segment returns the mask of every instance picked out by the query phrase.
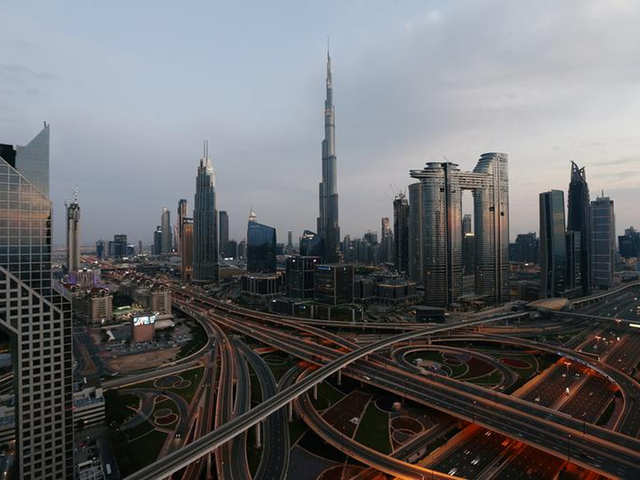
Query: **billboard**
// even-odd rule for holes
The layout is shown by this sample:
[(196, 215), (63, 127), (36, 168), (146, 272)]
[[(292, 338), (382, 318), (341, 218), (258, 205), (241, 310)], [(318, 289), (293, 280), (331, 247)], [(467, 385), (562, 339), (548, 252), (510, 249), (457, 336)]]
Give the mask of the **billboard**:
[(133, 325), (134, 327), (146, 325), (152, 325), (155, 323), (156, 319), (156, 315), (147, 315), (143, 316), (135, 317), (133, 319)]

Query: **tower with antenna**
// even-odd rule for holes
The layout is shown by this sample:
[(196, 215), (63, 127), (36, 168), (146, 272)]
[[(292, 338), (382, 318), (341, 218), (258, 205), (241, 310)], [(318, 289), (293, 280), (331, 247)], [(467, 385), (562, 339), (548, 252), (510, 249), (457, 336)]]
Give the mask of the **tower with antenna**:
[(70, 204), (65, 202), (67, 226), (67, 246), (66, 252), (67, 260), (67, 269), (69, 273), (76, 273), (80, 268), (80, 209), (78, 201), (78, 188), (76, 187), (73, 192), (73, 200)]

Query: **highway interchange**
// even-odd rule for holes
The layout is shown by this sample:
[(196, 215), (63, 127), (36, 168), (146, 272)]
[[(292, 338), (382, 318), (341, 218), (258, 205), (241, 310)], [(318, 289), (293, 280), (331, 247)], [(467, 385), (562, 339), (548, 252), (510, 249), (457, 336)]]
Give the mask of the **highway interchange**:
[[(311, 428), (328, 443), (376, 470), (404, 478), (449, 478), (453, 476), (474, 477), (479, 471), (495, 473), (497, 477), (533, 455), (554, 459), (549, 465), (569, 458), (572, 463), (614, 478), (640, 478), (640, 452), (638, 408), (639, 384), (629, 375), (637, 362), (637, 334), (630, 332), (629, 323), (636, 320), (637, 289), (632, 288), (612, 294), (611, 298), (581, 307), (581, 312), (590, 317), (564, 319), (557, 323), (583, 326), (587, 334), (580, 345), (592, 346), (596, 338), (614, 330), (622, 336), (602, 359), (589, 352), (525, 338), (521, 327), (502, 326), (519, 318), (528, 317), (528, 313), (505, 313), (437, 327), (425, 327), (414, 324), (369, 324), (365, 327), (348, 322), (311, 322), (252, 311), (214, 300), (198, 292), (168, 283), (173, 290), (174, 307), (199, 320), (206, 328), (210, 339), (204, 352), (216, 359), (210, 362), (202, 394), (206, 400), (193, 419), (191, 433), (165, 456), (127, 479), (162, 478), (179, 471), (182, 478), (200, 478), (203, 469), (215, 468), (218, 478), (252, 478), (247, 461), (246, 443), (262, 441), (261, 458), (254, 479), (286, 478), (289, 459), (288, 421), (293, 407)], [(395, 455), (383, 455), (340, 437), (309, 406), (308, 391), (337, 372), (422, 405), (440, 410), (479, 429), (472, 437), (484, 436), (482, 462), (467, 446), (451, 453), (449, 459), (461, 468), (447, 469), (445, 459), (426, 467), (414, 465)], [(613, 430), (594, 425), (601, 411), (586, 413), (585, 403), (573, 398), (568, 412), (552, 408), (548, 403), (501, 392), (515, 381), (503, 367), (503, 383), (495, 390), (426, 371), (420, 372), (403, 358), (403, 354), (421, 348), (464, 349), (467, 342), (490, 341), (546, 352), (602, 375), (579, 382), (581, 394), (609, 384), (621, 392), (624, 401)], [(269, 346), (317, 366), (310, 370), (288, 373), (278, 385), (262, 357), (244, 343), (243, 338)], [(251, 407), (250, 370), (257, 376), (261, 403)], [(364, 332), (379, 340), (363, 345), (353, 342), (347, 330)], [(110, 389), (130, 384), (124, 378), (111, 380)], [(167, 367), (166, 374), (185, 368), (186, 363)], [(483, 329), (492, 325), (502, 334), (481, 333)], [(491, 451), (489, 438), (502, 439)], [(584, 410), (574, 418), (572, 410)]]

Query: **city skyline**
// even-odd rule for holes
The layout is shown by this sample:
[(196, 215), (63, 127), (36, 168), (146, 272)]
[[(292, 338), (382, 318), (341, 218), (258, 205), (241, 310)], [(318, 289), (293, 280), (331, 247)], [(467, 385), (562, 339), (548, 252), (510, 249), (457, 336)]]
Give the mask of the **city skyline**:
[[(619, 42), (620, 38), (632, 39), (640, 11), (630, 5), (583, 2), (559, 6), (549, 18), (543, 6), (498, 8), (498, 3), (448, 5), (434, 2), (420, 8), (416, 3), (368, 10), (334, 5), (308, 32), (286, 30), (260, 37), (261, 49), (254, 35), (227, 51), (198, 34), (188, 34), (186, 18), (162, 8), (149, 13), (160, 28), (175, 20), (171, 30), (181, 35), (171, 51), (210, 49), (208, 56), (185, 56), (183, 73), (160, 79), (168, 64), (157, 55), (166, 44), (159, 31), (136, 47), (145, 64), (132, 66), (127, 55), (109, 55), (135, 32), (127, 22), (122, 38), (103, 39), (106, 27), (83, 10), (59, 23), (58, 13), (43, 9), (55, 21), (45, 22), (20, 7), (7, 6), (10, 27), (0, 34), (1, 76), (14, 95), (0, 91), (0, 103), (19, 114), (0, 118), (6, 137), (24, 143), (43, 118), (52, 123), (52, 193), (56, 246), (64, 243), (64, 201), (75, 186), (79, 187), (84, 215), (83, 244), (121, 232), (150, 244), (158, 208), (194, 194), (189, 166), (203, 138), (210, 138), (219, 180), (219, 206), (230, 213), (230, 238), (242, 239), (246, 210), (259, 203), (263, 221), (277, 228), (279, 240), (291, 229), (296, 239), (304, 229), (314, 230), (317, 209), (318, 149), (326, 35), (331, 34), (337, 113), (342, 236), (377, 229), (380, 216), (391, 216), (394, 190), (407, 190), (409, 169), (446, 157), (452, 162), (469, 166), (478, 151), (508, 151), (515, 172), (511, 177), (511, 239), (521, 232), (537, 231), (537, 193), (552, 188), (566, 190), (571, 159), (586, 167), (592, 193), (603, 190), (618, 204), (617, 234), (634, 223), (632, 196), (638, 182), (640, 140), (633, 136), (633, 123), (640, 115), (631, 80), (639, 74), (633, 62), (637, 41)], [(258, 16), (227, 7), (226, 14), (236, 22), (258, 24)], [(473, 36), (475, 49), (471, 52), (463, 41), (445, 42), (456, 31)], [(486, 33), (476, 22), (490, 14), (500, 27)], [(121, 78), (120, 73), (131, 67), (135, 74), (126, 78), (155, 78), (145, 91), (140, 81)], [(153, 170), (155, 182), (140, 189), (136, 177)], [(318, 12), (312, 7), (296, 7), (304, 24)], [(294, 24), (277, 13), (261, 12), (285, 27)], [(364, 42), (349, 27), (362, 34), (375, 29), (381, 34)], [(78, 71), (73, 61), (86, 57), (91, 67)], [(132, 8), (128, 22), (139, 21), (143, 12)], [(105, 20), (123, 13), (116, 8), (103, 11)], [(188, 95), (175, 86), (195, 82)], [(124, 218), (111, 214), (125, 208), (133, 210)], [(212, 69), (219, 66), (205, 83), (198, 78)], [(170, 122), (158, 117), (167, 108), (171, 108)], [(92, 32), (82, 28), (89, 15)], [(576, 26), (571, 32), (564, 30), (568, 21)], [(378, 121), (383, 110), (386, 122)]]

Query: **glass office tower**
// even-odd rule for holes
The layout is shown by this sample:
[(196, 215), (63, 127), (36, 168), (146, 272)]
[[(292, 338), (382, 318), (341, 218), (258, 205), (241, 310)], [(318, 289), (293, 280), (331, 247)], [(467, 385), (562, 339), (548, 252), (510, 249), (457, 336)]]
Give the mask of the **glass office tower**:
[(571, 178), (568, 193), (568, 207), (567, 230), (578, 232), (580, 237), (580, 257), (579, 261), (580, 265), (580, 283), (583, 295), (588, 295), (593, 284), (592, 261), (591, 257), (592, 245), (591, 208), (589, 191), (584, 167), (580, 168), (573, 162), (571, 162)]
[(49, 126), (45, 124), (43, 130), (26, 146), (13, 148), (8, 145), (0, 145), (0, 325), (11, 335), (14, 377), (17, 470), (18, 478), (28, 480), (69, 479), (73, 477), (72, 347), (71, 320), (71, 307), (69, 302), (53, 291), (51, 270), (52, 206), (48, 197), (49, 185)]
[(215, 181), (215, 175), (212, 163), (208, 155), (208, 143), (205, 141), (205, 149), (198, 168), (196, 180), (196, 189), (194, 203), (193, 232), (193, 280), (199, 282), (217, 282), (219, 273), (218, 266), (218, 238)]
[(544, 192), (539, 195), (540, 237), (540, 249), (541, 283), (540, 298), (562, 296), (566, 288), (567, 258), (565, 229), (564, 192), (559, 190), (553, 190), (548, 192)]
[(276, 271), (276, 229), (256, 222), (253, 211), (248, 222), (247, 235), (247, 271), (251, 273), (270, 273)]

